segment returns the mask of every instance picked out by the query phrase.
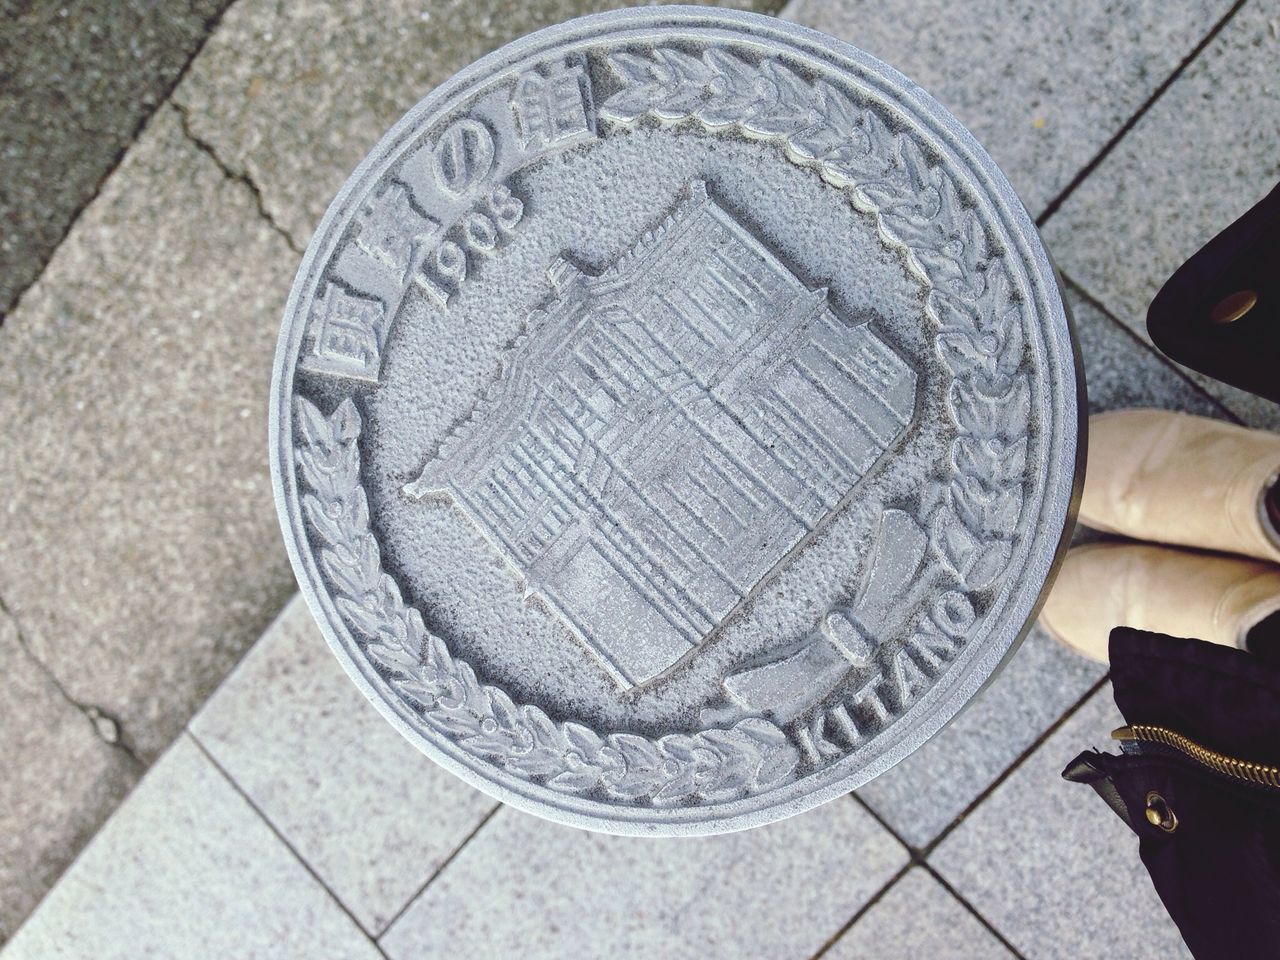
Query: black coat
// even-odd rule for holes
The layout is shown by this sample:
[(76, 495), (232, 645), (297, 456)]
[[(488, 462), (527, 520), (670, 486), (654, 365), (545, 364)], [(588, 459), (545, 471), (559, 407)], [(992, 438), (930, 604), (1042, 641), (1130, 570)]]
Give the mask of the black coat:
[(1115, 701), (1130, 726), (1119, 731), (1125, 751), (1120, 756), (1086, 750), (1063, 771), (1066, 779), (1090, 784), (1139, 837), (1141, 857), (1159, 895), (1197, 960), (1280, 958), (1280, 664), (1236, 649), (1117, 627), (1110, 635), (1110, 657)]

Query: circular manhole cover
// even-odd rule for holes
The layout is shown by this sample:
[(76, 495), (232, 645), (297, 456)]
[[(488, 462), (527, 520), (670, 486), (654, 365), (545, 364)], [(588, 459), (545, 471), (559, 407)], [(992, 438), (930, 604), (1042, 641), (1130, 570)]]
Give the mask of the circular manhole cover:
[(701, 8), (655, 8), (591, 17), (542, 31), (489, 55), (435, 90), (389, 132), (341, 190), (310, 244), (287, 306), (274, 376), (271, 455), (281, 519), (303, 593), (347, 672), (406, 736), (449, 770), (514, 806), (579, 826), (624, 833), (699, 834), (742, 828), (791, 815), (862, 784), (919, 746), (970, 700), (1022, 637), (1065, 545), (1080, 468), (1077, 360), (1058, 287), (1031, 220), (986, 152), (937, 103), (893, 70), (841, 42), (773, 19)]

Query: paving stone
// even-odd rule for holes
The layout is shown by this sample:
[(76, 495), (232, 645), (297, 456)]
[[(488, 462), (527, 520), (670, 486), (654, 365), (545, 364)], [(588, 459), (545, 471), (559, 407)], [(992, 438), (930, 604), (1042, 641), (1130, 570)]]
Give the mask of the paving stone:
[(1035, 0), (974, 0), (961, 4), (937, 0), (900, 4), (861, 0), (792, 0), (782, 15), (838, 36), (898, 68), (940, 100), (975, 134), (1008, 176), (1033, 215), (1043, 210), (1122, 126), (1230, 7), (1230, 0), (1117, 0), (1072, 4), (1045, 4)]
[[(1102, 667), (1063, 649), (1037, 628), (991, 685), (947, 728), (930, 743), (858, 791), (908, 843), (921, 848), (929, 843), (953, 820), (1105, 672)], [(1160, 407), (1222, 418), (1225, 411), (1149, 348), (1069, 289), (1067, 297), (1075, 322), (1085, 366), (1090, 413), (1132, 407)]]
[(108, 5), (91, 0), (1, 0), (0, 11), (0, 126), (5, 138), (0, 150), (0, 316), (9, 311), (20, 292), (37, 276), (78, 210), (87, 203), (144, 121), (160, 103), (228, 0), (187, 0), (181, 3), (156, 4), (147, 0), (116, 0)]
[(935, 838), (1048, 727), (1103, 675), (1106, 669), (1061, 647), (1035, 627), (1020, 649), (987, 689), (982, 692), (950, 726), (895, 767), (858, 791), (860, 796), (870, 804), (906, 842), (922, 848)]
[(658, 956), (666, 958), (809, 958), (906, 862), (906, 852), (856, 803), (844, 797), (798, 817), (737, 834), (678, 840), (613, 837), (552, 824), (503, 807), (380, 940), (382, 947), (394, 960), (443, 955), (473, 957)]
[(944, 841), (929, 859), (942, 876), (1023, 955), (1041, 960), (1088, 957), (1190, 957), (1173, 922), (1165, 912), (1139, 859), (1137, 838), (1089, 787), (1060, 780), (1060, 771), (1084, 748), (1113, 750), (1108, 732), (1123, 722), (1108, 685), (1093, 696)]
[(50, 678), (20, 644), (16, 623), (0, 612), (0, 660), (4, 665), (4, 678), (0, 685), (0, 782), (0, 944), (10, 935), (105, 818), (132, 786), (140, 772), (127, 754), (98, 737), (88, 716), (64, 698)]
[[(581, 15), (631, 5), (621, 0), (536, 0), (515, 5), (501, 0), (444, 0), (426, 5), (419, 0), (321, 0), (284, 4), (269, 0), (243, 0), (230, 10), (174, 96), (189, 113), (192, 130), (211, 145), (231, 169), (246, 173), (261, 189), (267, 210), (303, 245), (337, 190), (382, 134), (435, 86), (480, 56), (531, 31)], [(728, 5), (772, 13), (779, 4), (770, 0), (722, 0)]]
[(378, 933), (497, 804), (434, 764), (387, 723), (344, 673), (325, 642), (302, 598), (295, 598), (191, 723), (192, 733), (369, 932)]
[[(1164, 281), (1187, 258), (1260, 199), (1280, 180), (1280, 23), (1273, 3), (1247, 3), (1045, 225), (1045, 236), (1062, 269), (1144, 339), (1147, 306)], [(1277, 406), (1194, 375), (1239, 416), (1256, 425), (1280, 426)]]
[(155, 766), (5, 949), (4, 960), (132, 960), (181, 957), (185, 960), (295, 957), (375, 960), (379, 955), (373, 944), (189, 738), (182, 737)]
[(1013, 954), (968, 910), (923, 868), (916, 867), (907, 872), (861, 919), (824, 954), (825, 960), (960, 960), (1012, 960)]
[(11, 425), (0, 453), (0, 591), (35, 652), (78, 702), (97, 705), (121, 720), (123, 741), (149, 761), (165, 747), (294, 591), (280, 540), (266, 464), (266, 412), (269, 375), (278, 321), (296, 258), (258, 214), (248, 189), (229, 179), (182, 135), (175, 111), (165, 107), (155, 118), (0, 331), (0, 422)]

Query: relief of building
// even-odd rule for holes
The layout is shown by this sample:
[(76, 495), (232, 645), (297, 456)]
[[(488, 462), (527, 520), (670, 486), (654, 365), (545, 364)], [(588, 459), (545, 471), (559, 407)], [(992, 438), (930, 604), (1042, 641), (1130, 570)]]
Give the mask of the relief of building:
[(832, 313), (825, 289), (811, 290), (696, 181), (672, 214), (608, 269), (592, 277), (562, 259), (548, 270), (556, 297), (533, 315), (495, 382), (467, 421), (450, 436), (405, 493), (415, 498), (446, 496), (462, 509), (524, 581), (526, 595), (538, 595), (599, 658), (623, 687), (637, 686), (662, 674), (708, 637), (836, 508), (911, 421), (915, 400), (915, 372), (866, 325), (851, 326)]

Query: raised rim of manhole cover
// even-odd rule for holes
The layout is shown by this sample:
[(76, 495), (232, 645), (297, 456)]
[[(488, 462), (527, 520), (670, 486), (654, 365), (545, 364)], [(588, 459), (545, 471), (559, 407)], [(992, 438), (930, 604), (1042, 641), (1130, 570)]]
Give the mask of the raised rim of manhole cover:
[(272, 385), (270, 455), (278, 509), (298, 582), (325, 636), (352, 679), (406, 737), (447, 769), (510, 805), (571, 825), (626, 834), (708, 834), (758, 825), (800, 812), (867, 782), (923, 744), (978, 693), (1025, 634), (1067, 544), (1082, 474), (1082, 385), (1068, 317), (1034, 224), (989, 155), (939, 104), (898, 72), (838, 40), (777, 19), (710, 8), (667, 7), (599, 14), (540, 31), (483, 58), (436, 89), (390, 130), (339, 191), (308, 247), (286, 308)]

